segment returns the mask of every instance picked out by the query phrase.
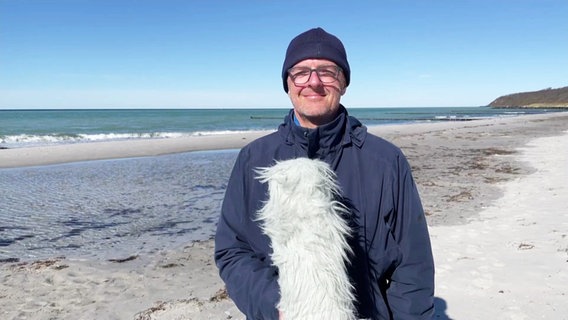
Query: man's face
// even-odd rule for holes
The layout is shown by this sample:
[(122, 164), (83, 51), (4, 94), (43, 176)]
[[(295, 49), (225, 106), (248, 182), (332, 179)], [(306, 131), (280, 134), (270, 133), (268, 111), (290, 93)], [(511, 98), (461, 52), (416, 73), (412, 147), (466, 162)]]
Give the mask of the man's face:
[[(324, 77), (325, 84), (316, 72), (311, 72), (306, 83), (300, 85), (296, 85), (289, 74), (287, 81), (289, 90), (288, 94), (294, 107), (295, 115), (302, 127), (313, 128), (331, 122), (337, 115), (339, 108), (341, 96), (345, 93), (345, 79), (343, 73), (339, 72), (337, 79), (327, 78)], [(298, 62), (292, 69), (298, 68), (317, 69), (324, 70), (330, 67), (330, 71), (337, 65), (329, 60), (317, 59), (309, 59)]]

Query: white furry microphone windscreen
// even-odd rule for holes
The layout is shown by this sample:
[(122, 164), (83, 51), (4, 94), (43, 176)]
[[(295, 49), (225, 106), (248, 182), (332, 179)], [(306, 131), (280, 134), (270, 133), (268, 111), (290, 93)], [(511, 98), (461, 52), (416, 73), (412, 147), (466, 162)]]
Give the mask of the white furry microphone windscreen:
[(275, 166), (257, 169), (258, 179), (263, 183), (268, 183), (268, 198), (257, 214), (264, 233), (270, 238), (273, 251), (271, 256), (273, 263), (279, 270), (280, 301), (277, 306), (285, 319), (305, 319), (348, 320), (355, 319), (353, 287), (350, 283), (346, 268), (346, 264), (351, 251), (347, 240), (351, 231), (346, 220), (347, 209), (337, 200), (341, 193), (333, 170), (323, 161), (304, 158), (276, 162)]

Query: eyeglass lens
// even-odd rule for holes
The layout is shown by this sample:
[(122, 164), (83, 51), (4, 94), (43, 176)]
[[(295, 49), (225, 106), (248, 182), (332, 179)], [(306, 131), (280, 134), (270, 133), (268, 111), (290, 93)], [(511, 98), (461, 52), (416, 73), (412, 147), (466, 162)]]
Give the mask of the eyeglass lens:
[(291, 78), (294, 83), (299, 85), (304, 84), (308, 82), (314, 70), (321, 82), (326, 83), (330, 83), (336, 81), (338, 78), (340, 68), (336, 66), (322, 66), (317, 68), (313, 69), (305, 67), (296, 67), (289, 69), (289, 74)]

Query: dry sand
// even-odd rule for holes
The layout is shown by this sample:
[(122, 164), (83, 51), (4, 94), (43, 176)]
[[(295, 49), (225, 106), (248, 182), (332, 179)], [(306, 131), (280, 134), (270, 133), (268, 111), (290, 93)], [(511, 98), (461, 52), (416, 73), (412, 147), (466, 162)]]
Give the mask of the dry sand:
[(440, 314), (443, 310), (447, 317), (453, 319), (551, 319), (555, 320), (568, 319), (568, 131), (562, 136), (541, 138), (531, 141), (522, 151), (520, 159), (532, 165), (536, 172), (499, 185), (505, 194), (467, 224), (456, 226), (434, 226), (430, 229), (436, 264), (436, 291)]
[[(421, 193), (429, 222), (437, 268), (436, 319), (567, 319), (568, 269), (568, 211), (567, 204), (568, 112), (503, 119), (376, 127), (369, 130), (399, 145), (408, 157)], [(245, 319), (225, 295), (212, 258), (213, 245), (211, 241), (190, 244), (179, 251), (163, 252), (154, 256), (125, 257), (124, 261), (86, 261), (56, 258), (28, 263), (6, 262), (0, 264), (0, 319)], [(208, 149), (238, 148), (263, 133), (230, 137), (199, 137), (195, 138), (97, 143), (53, 147), (0, 150), (0, 167), (27, 166), (86, 160), (144, 156)]]

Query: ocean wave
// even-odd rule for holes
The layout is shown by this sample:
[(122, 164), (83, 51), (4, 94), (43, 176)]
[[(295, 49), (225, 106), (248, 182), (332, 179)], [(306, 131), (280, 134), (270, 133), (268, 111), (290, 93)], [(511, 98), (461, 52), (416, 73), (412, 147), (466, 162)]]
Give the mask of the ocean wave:
[(224, 135), (252, 132), (255, 132), (259, 130), (218, 130), (216, 131), (178, 132), (157, 132), (135, 133), (107, 133), (85, 134), (28, 134), (6, 135), (0, 135), (0, 146), (7, 148), (15, 148), (26, 147), (45, 146), (63, 144), (94, 142), (106, 141), (127, 140), (150, 139), (164, 139), (197, 136)]
[(263, 130), (221, 130), (219, 131), (202, 131), (194, 132), (190, 135), (193, 136), (202, 136), (221, 135), (237, 134), (244, 133), (251, 133), (260, 132)]

